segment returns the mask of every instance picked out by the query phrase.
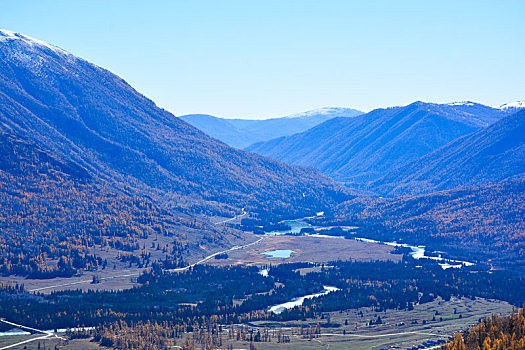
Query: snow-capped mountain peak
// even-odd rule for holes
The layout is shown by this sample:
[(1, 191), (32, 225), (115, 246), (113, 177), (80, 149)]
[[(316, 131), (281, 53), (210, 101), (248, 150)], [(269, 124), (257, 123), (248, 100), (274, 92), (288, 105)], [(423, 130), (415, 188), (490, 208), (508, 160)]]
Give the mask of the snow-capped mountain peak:
[(28, 71), (41, 78), (51, 80), (58, 74), (69, 74), (72, 76), (77, 75), (78, 63), (82, 60), (62, 49), (41, 40), (8, 30), (0, 29), (0, 58), (17, 66), (22, 67)]
[(326, 107), (312, 110), (300, 113), (289, 115), (283, 118), (291, 119), (302, 118), (316, 117), (323, 116), (335, 117), (346, 116), (354, 116), (363, 113), (361, 112), (350, 108), (340, 107)]
[(499, 109), (504, 110), (509, 110), (520, 109), (525, 108), (525, 101), (514, 101), (516, 102), (512, 102), (504, 104), (500, 106), (499, 105)]
[(475, 104), (474, 102), (468, 101), (458, 101), (454, 102), (448, 103), (449, 106), (474, 106)]
[(53, 51), (58, 54), (66, 55), (70, 55), (69, 53), (59, 48), (41, 40), (30, 37), (26, 35), (3, 29), (0, 29), (0, 43), (3, 42), (18, 40), (27, 44), (34, 47), (40, 47), (40, 48), (44, 47)]

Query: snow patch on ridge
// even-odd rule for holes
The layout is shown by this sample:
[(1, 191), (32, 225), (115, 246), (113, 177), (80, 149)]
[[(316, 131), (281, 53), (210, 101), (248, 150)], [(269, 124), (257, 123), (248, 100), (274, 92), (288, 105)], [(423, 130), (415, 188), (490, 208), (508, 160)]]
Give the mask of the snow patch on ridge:
[(525, 101), (514, 101), (516, 102), (512, 102), (504, 104), (498, 107), (499, 109), (503, 110), (514, 109), (518, 109), (525, 108)]
[(58, 54), (67, 55), (71, 55), (70, 53), (48, 43), (25, 35), (8, 30), (0, 29), (0, 42), (6, 42), (14, 40), (19, 40), (31, 46), (38, 46), (47, 48)]
[(474, 102), (468, 101), (456, 101), (458, 102), (453, 102), (447, 104), (450, 106), (474, 106), (475, 104)]
[(306, 118), (318, 115), (323, 115), (342, 114), (346, 111), (351, 109), (343, 107), (323, 107), (325, 108), (321, 108), (308, 111), (300, 113), (294, 114), (284, 117), (285, 118), (291, 119), (300, 118)]

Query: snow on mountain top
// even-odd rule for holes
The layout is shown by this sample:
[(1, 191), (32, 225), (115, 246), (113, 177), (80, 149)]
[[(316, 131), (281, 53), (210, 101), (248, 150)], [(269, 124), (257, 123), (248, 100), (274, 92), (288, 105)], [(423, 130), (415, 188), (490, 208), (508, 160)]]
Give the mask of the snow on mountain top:
[(350, 108), (340, 107), (323, 107), (325, 108), (321, 108), (308, 111), (290, 115), (285, 117), (286, 118), (292, 119), (297, 118), (305, 118), (320, 115), (326, 115), (341, 116), (345, 114), (345, 112), (351, 111), (355, 112), (356, 111)]
[(449, 106), (464, 106), (462, 105), (469, 106), (474, 106), (475, 104), (474, 102), (468, 101), (458, 101), (456, 102), (448, 103)]
[(0, 42), (5, 42), (13, 40), (20, 40), (32, 46), (36, 46), (45, 47), (51, 50), (56, 53), (62, 54), (69, 55), (69, 53), (61, 49), (46, 42), (18, 33), (8, 30), (0, 29)]
[(514, 101), (516, 102), (512, 102), (504, 104), (499, 107), (499, 109), (505, 110), (510, 109), (516, 109), (525, 108), (525, 101)]

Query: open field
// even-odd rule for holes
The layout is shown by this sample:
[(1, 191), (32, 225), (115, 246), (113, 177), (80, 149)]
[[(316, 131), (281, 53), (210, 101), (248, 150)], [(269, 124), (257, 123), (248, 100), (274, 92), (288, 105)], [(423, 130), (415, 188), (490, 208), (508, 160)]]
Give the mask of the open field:
[[(62, 350), (98, 350), (107, 349), (109, 348), (102, 347), (97, 344), (85, 339), (68, 340), (64, 341), (56, 338), (40, 339), (36, 339), (42, 337), (42, 334), (33, 334), (35, 335), (19, 336), (4, 336), (0, 337), (0, 349), (4, 350), (38, 350), (40, 345), (41, 350), (55, 349), (55, 348)], [(32, 340), (30, 339), (35, 339), (35, 340), (23, 343), (25, 341)]]
[[(264, 236), (264, 239), (258, 244), (242, 250), (237, 250), (228, 254), (228, 259), (212, 259), (207, 263), (215, 265), (233, 265), (237, 264), (260, 265), (296, 262), (327, 262), (337, 260), (356, 260), (360, 261), (389, 260), (397, 261), (401, 260), (402, 256), (389, 253), (394, 249), (392, 247), (384, 245), (339, 238), (333, 238), (302, 236), (286, 236)], [(295, 252), (290, 258), (270, 258), (260, 253), (277, 249), (289, 249)]]
[[(290, 335), (290, 343), (256, 343), (258, 350), (275, 349), (354, 349), (358, 350), (371, 349), (406, 349), (430, 340), (447, 339), (456, 332), (477, 323), (479, 319), (498, 313), (508, 313), (513, 309), (508, 303), (478, 298), (474, 300), (454, 298), (447, 302), (439, 300), (415, 306), (414, 310), (409, 311), (401, 310), (388, 310), (384, 312), (376, 312), (370, 308), (364, 308), (340, 312), (333, 312), (323, 319), (284, 322), (280, 323), (254, 322), (253, 326), (284, 327), (284, 334)], [(297, 335), (297, 330), (300, 325), (305, 329), (311, 326), (315, 328), (318, 322), (321, 326), (321, 336), (310, 340), (306, 337)], [(369, 326), (368, 321), (376, 320), (379, 315), (384, 324)], [(249, 348), (249, 343), (234, 342), (234, 348)], [(292, 326), (295, 334), (291, 335)], [(432, 321), (435, 316), (436, 320)]]
[[(107, 265), (105, 269), (100, 268), (95, 271), (84, 271), (80, 274), (70, 277), (61, 277), (50, 279), (30, 279), (20, 276), (0, 276), (0, 283), (24, 285), (26, 291), (32, 291), (44, 293), (68, 289), (93, 290), (118, 290), (127, 289), (136, 285), (135, 279), (144, 269), (128, 262), (124, 262), (119, 259), (119, 255), (125, 255), (131, 252), (113, 248), (108, 246), (102, 247), (97, 246), (89, 248), (89, 252), (107, 261)], [(247, 212), (242, 213), (232, 218), (213, 217), (209, 218), (202, 217), (198, 220), (209, 220), (226, 232), (222, 245), (209, 242), (205, 245), (201, 245), (198, 240), (202, 237), (202, 232), (196, 229), (184, 226), (179, 227), (181, 237), (187, 237), (189, 244), (186, 258), (190, 264), (198, 261), (216, 252), (225, 250), (228, 246), (243, 245), (256, 240), (258, 237), (252, 234), (227, 227), (223, 224), (230, 222), (238, 222)], [(150, 261), (163, 260), (174, 247), (174, 236), (168, 236), (160, 234), (152, 234), (145, 238), (139, 238), (134, 242), (139, 248), (132, 252), (137, 256), (144, 252), (150, 254)], [(56, 265), (59, 260), (48, 260), (48, 265)], [(101, 281), (95, 284), (91, 283), (95, 275)]]
[[(13, 284), (16, 283), (24, 285), (26, 291), (32, 291), (44, 293), (48, 293), (55, 291), (69, 289), (92, 290), (98, 290), (102, 289), (109, 290), (119, 290), (133, 287), (132, 286), (136, 284), (133, 282), (143, 269), (132, 268), (130, 269), (110, 269), (95, 271), (88, 271), (78, 276), (47, 279), (28, 279), (18, 276), (9, 276), (0, 278), (0, 282)], [(96, 276), (102, 279), (100, 283), (92, 284), (93, 276)]]
[[(123, 289), (130, 288), (134, 285), (132, 279), (137, 277), (142, 270), (136, 267), (136, 265), (130, 266), (129, 262), (123, 262), (117, 258), (118, 254), (126, 254), (126, 252), (108, 247), (101, 248), (96, 247), (90, 249), (91, 253), (95, 254), (108, 261), (107, 268), (94, 271), (85, 271), (80, 275), (69, 277), (61, 277), (50, 279), (29, 279), (19, 276), (0, 276), (0, 282), (24, 284), (26, 291), (38, 291), (44, 293), (49, 293), (53, 291), (67, 289), (95, 290), (98, 289)], [(144, 246), (151, 255), (151, 260), (159, 259), (163, 259), (165, 254), (162, 250), (170, 251), (174, 245), (172, 243), (174, 238), (161, 235), (152, 235), (146, 239), (140, 239), (136, 240), (141, 250), (133, 252), (138, 255)], [(93, 276), (97, 276), (102, 279), (100, 283), (92, 284)], [(161, 248), (156, 250), (157, 245)], [(56, 265), (56, 260), (52, 262)]]
[[(228, 252), (228, 259), (210, 259), (204, 263), (215, 265), (234, 265), (238, 264), (259, 265), (276, 264), (286, 262), (327, 262), (337, 260), (357, 260), (361, 261), (384, 260), (400, 261), (401, 255), (390, 254), (394, 248), (384, 245), (338, 238), (313, 237), (305, 236), (264, 236), (262, 241), (252, 246)], [(133, 282), (143, 269), (123, 263), (116, 259), (116, 252), (107, 249), (96, 253), (108, 260), (108, 268), (95, 271), (86, 271), (82, 275), (65, 278), (43, 279), (28, 279), (18, 276), (0, 276), (0, 282), (24, 284), (26, 291), (33, 291), (47, 293), (54, 291), (68, 289), (95, 290), (119, 290), (133, 287), (137, 283)], [(269, 258), (261, 252), (275, 249), (289, 249), (295, 252), (290, 258)], [(161, 245), (169, 245), (167, 237), (159, 236), (156, 241), (152, 236), (146, 240), (140, 240), (140, 246), (150, 247), (157, 243)], [(190, 257), (190, 262), (193, 263), (214, 252), (225, 250), (224, 248), (216, 247), (212, 249), (203, 250), (195, 253)], [(257, 236), (243, 235), (234, 242), (238, 244), (244, 244), (257, 240)], [(92, 284), (93, 276), (100, 278), (100, 283)], [(152, 251), (152, 257), (161, 258), (160, 253)]]
[[(0, 276), (0, 283), (17, 284), (23, 284), (26, 291), (31, 291), (45, 293), (50, 293), (56, 291), (69, 289), (92, 290), (118, 290), (127, 289), (136, 285), (135, 280), (144, 269), (119, 260), (117, 258), (118, 253), (126, 253), (109, 247), (101, 248), (90, 249), (92, 253), (107, 260), (108, 264), (106, 268), (93, 271), (85, 271), (81, 274), (70, 277), (61, 277), (50, 279), (30, 279), (20, 276)], [(140, 248), (135, 254), (139, 254), (144, 250), (151, 254), (151, 261), (160, 260), (165, 258), (165, 251), (170, 251), (174, 245), (172, 243), (174, 238), (161, 235), (152, 235), (146, 239), (138, 239), (137, 242)], [(189, 262), (193, 263), (215, 252), (224, 250), (224, 246), (218, 246), (210, 244), (205, 247), (198, 247), (201, 249), (192, 249), (188, 258)], [(232, 245), (239, 244), (245, 244), (256, 240), (258, 237), (238, 231), (236, 235), (230, 238)], [(95, 284), (91, 283), (95, 275), (101, 281)]]

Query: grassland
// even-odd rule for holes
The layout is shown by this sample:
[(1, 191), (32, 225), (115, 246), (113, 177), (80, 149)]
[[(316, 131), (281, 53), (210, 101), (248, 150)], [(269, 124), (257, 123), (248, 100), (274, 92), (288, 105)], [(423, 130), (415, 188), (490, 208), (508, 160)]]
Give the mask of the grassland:
[[(284, 334), (290, 335), (290, 343), (256, 343), (258, 350), (275, 349), (330, 349), (334, 350), (351, 349), (362, 350), (367, 349), (404, 349), (420, 345), (425, 341), (432, 340), (447, 339), (456, 332), (477, 323), (479, 319), (498, 313), (508, 313), (513, 309), (508, 303), (478, 298), (474, 300), (453, 298), (448, 302), (439, 300), (415, 306), (414, 310), (409, 311), (401, 310), (388, 310), (384, 312), (376, 312), (372, 309), (366, 308), (326, 314), (324, 319), (311, 319), (304, 321), (294, 321), (278, 323), (254, 322), (252, 326), (265, 327), (283, 327)], [(311, 326), (315, 328), (318, 322), (321, 327), (321, 336), (310, 340), (304, 336), (297, 335), (297, 330), (301, 325), (305, 330)], [(233, 342), (234, 348), (249, 348), (249, 343)], [(377, 320), (378, 315), (384, 324), (374, 325), (369, 325), (370, 320)], [(295, 335), (290, 334), (293, 326)]]
[[(95, 271), (84, 271), (83, 273), (70, 277), (61, 277), (50, 279), (31, 279), (20, 276), (0, 276), (0, 282), (7, 284), (23, 284), (26, 291), (32, 291), (44, 293), (48, 293), (55, 291), (70, 289), (91, 290), (119, 290), (131, 288), (136, 285), (136, 279), (144, 269), (119, 260), (117, 255), (127, 253), (108, 247), (93, 247), (90, 252), (108, 261), (106, 269), (99, 269)], [(137, 255), (143, 252), (149, 253), (152, 261), (165, 259), (166, 255), (173, 247), (173, 237), (158, 235), (152, 235), (144, 239), (137, 239), (137, 243), (140, 248), (138, 252), (133, 252)], [(210, 243), (206, 246), (190, 246), (188, 254), (188, 261), (192, 263), (199, 260), (208, 255), (218, 251), (225, 250), (224, 246)], [(229, 245), (242, 244), (258, 239), (252, 235), (238, 231), (231, 235)], [(95, 275), (100, 282), (95, 284), (91, 283)]]
[[(234, 265), (238, 264), (255, 265), (260, 265), (275, 264), (293, 262), (320, 262), (324, 263), (336, 260), (351, 260), (364, 261), (387, 260), (399, 261), (403, 257), (400, 255), (391, 254), (393, 248), (389, 246), (339, 238), (332, 238), (301, 236), (286, 236), (265, 236), (261, 242), (246, 249), (233, 251), (228, 254), (228, 259), (223, 259), (219, 260), (215, 259), (208, 262), (209, 264), (220, 265)], [(289, 249), (295, 252), (290, 258), (270, 258), (260, 253), (277, 249)]]
[[(327, 262), (337, 260), (356, 260), (361, 261), (390, 260), (397, 261), (401, 260), (401, 255), (391, 254), (393, 248), (389, 246), (338, 238), (311, 237), (305, 236), (265, 236), (262, 241), (252, 246), (228, 252), (228, 259), (210, 259), (205, 263), (219, 266), (243, 264), (252, 265), (259, 265), (276, 264), (288, 262)], [(122, 262), (116, 258), (116, 252), (108, 248), (95, 252), (99, 255), (108, 260), (108, 267), (102, 270), (92, 271), (86, 271), (81, 275), (65, 278), (43, 279), (29, 279), (18, 276), (0, 276), (0, 282), (24, 284), (25, 290), (46, 293), (59, 290), (70, 289), (93, 290), (118, 290), (130, 288), (136, 285), (135, 279), (143, 269)], [(163, 259), (162, 250), (153, 249), (151, 246), (170, 247), (170, 237), (158, 236), (138, 241), (140, 247), (146, 247), (151, 254), (153, 259)], [(292, 249), (295, 253), (289, 258), (270, 258), (262, 254), (262, 252), (276, 249)], [(190, 256), (189, 261), (194, 262), (201, 259), (205, 256), (225, 249), (212, 246), (205, 250), (196, 251)], [(242, 244), (256, 240), (257, 236), (242, 234), (231, 243)], [(95, 284), (91, 283), (95, 275), (101, 281)]]
[[(50, 349), (71, 350), (97, 350), (108, 349), (86, 339), (62, 340), (56, 338), (38, 339), (43, 335), (39, 334), (33, 334), (35, 335), (19, 336), (4, 336), (0, 337), (0, 349), (11, 346), (5, 350), (46, 350)], [(33, 339), (35, 340), (23, 343), (22, 342)], [(19, 346), (14, 344), (22, 343)]]

